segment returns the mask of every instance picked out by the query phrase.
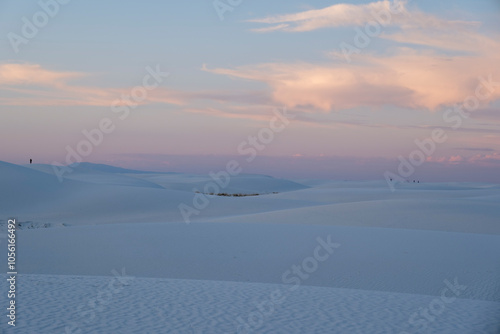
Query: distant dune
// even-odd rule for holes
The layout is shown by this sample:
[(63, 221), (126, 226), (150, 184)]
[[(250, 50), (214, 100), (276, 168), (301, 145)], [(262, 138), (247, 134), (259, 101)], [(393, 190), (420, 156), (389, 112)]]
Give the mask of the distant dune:
[[(0, 162), (0, 245), (6, 241), (6, 219), (15, 218), (18, 222), (19, 311), (22, 315), (16, 327), (19, 333), (115, 333), (387, 333), (416, 333), (425, 326), (425, 333), (496, 333), (500, 311), (500, 224), (500, 185), (477, 183), (399, 183), (393, 193), (384, 181), (285, 180), (262, 175), (236, 175), (220, 191), (230, 194), (259, 194), (240, 197), (203, 195), (206, 185), (218, 182), (208, 175), (143, 172), (87, 163), (79, 165), (60, 182), (49, 165), (18, 165)], [(195, 208), (190, 224), (184, 223), (179, 204)], [(209, 202), (202, 209), (196, 200)], [(6, 268), (6, 257), (2, 257), (0, 264)], [(0, 323), (0, 330), (6, 330), (6, 323)]]

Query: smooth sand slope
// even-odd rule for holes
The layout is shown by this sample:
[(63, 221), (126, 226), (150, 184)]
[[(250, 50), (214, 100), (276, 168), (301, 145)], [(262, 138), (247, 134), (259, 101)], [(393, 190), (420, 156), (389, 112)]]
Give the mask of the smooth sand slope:
[[(233, 178), (223, 192), (261, 195), (245, 197), (208, 196), (209, 204), (186, 225), (179, 210), (180, 203), (192, 206), (197, 189), (201, 190), (212, 179), (208, 176), (177, 173), (148, 173), (101, 165), (81, 164), (60, 183), (48, 165), (21, 166), (0, 162), (0, 223), (4, 233), (7, 218), (16, 218), (20, 225), (18, 232), (18, 326), (9, 329), (5, 321), (0, 324), (0, 330), (9, 333), (439, 333), (498, 333), (500, 329), (500, 186), (492, 184), (402, 184), (392, 193), (383, 181), (361, 182), (341, 182), (314, 180), (289, 181), (258, 175), (240, 175)], [(5, 234), (0, 234), (0, 247), (5, 246)], [(0, 302), (6, 306), (7, 298), (3, 293)]]

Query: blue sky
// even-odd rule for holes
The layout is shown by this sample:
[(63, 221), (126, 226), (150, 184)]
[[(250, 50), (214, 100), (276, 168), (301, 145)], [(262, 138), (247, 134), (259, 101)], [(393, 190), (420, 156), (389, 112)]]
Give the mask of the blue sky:
[[(102, 118), (111, 117), (110, 104), (142, 82), (147, 67), (159, 67), (171, 74), (124, 122), (116, 121), (116, 129), (83, 160), (159, 170), (190, 170), (203, 173), (223, 165), (229, 157), (238, 155), (237, 147), (245, 139), (268, 125), (273, 109), (285, 107), (296, 116), (293, 122), (259, 153), (269, 164), (250, 163), (245, 171), (291, 177), (374, 178), (385, 170), (398, 169), (399, 156), (408, 157), (416, 149), (415, 140), (429, 137), (433, 128), (441, 127), (447, 130), (448, 139), (426, 158), (426, 166), (418, 166), (415, 173), (436, 180), (471, 180), (470, 175), (482, 175), (481, 180), (499, 181), (500, 121), (499, 112), (500, 87), (479, 105), (457, 130), (442, 119), (446, 110), (475, 92), (479, 76), (498, 78), (498, 40), (500, 5), (498, 1), (410, 1), (403, 3), (406, 15), (396, 16), (348, 62), (341, 55), (341, 42), (353, 45), (357, 29), (364, 29), (366, 22), (373, 21), (372, 12), (385, 8), (382, 1), (243, 1), (220, 19), (211, 1), (150, 1), (146, 4), (133, 1), (71, 1), (60, 8), (28, 43), (19, 45), (19, 53), (14, 51), (8, 36), (13, 33), (22, 36), (23, 16), (31, 20), (41, 9), (38, 1), (8, 1), (0, 3), (0, 131), (0, 160), (24, 164), (28, 156), (41, 163), (65, 162), (68, 146), (75, 147), (82, 139), (82, 130), (95, 128)], [(300, 160), (306, 168), (289, 169), (291, 158)], [(354, 161), (363, 168), (347, 168)]]

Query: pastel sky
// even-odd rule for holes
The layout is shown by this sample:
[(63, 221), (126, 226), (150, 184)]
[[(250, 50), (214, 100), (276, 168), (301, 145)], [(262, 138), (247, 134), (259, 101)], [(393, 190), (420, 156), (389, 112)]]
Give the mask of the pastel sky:
[[(415, 142), (431, 138), (434, 129), (442, 129), (447, 140), (435, 144), (435, 148), (408, 178), (438, 181), (477, 181), (500, 182), (500, 2), (496, 0), (341, 1), (251, 0), (234, 1), (220, 0), (216, 9), (212, 0), (178, 1), (150, 1), (52, 0), (30, 1), (2, 0), (0, 6), (0, 160), (23, 164), (31, 158), (38, 163), (66, 162), (68, 146), (75, 149), (85, 137), (82, 131), (98, 128), (102, 119), (110, 119), (114, 128), (82, 160), (131, 168), (167, 171), (204, 173), (222, 169), (231, 158), (242, 161), (244, 172), (294, 178), (381, 179), (386, 170), (397, 174), (400, 157), (409, 161), (422, 151)], [(240, 146), (270, 125), (274, 110), (284, 110), (295, 118), (258, 152), (258, 158), (248, 164)], [(122, 96), (140, 91), (151, 68), (170, 73), (157, 88), (150, 89), (124, 119), (116, 110), (127, 105)]]

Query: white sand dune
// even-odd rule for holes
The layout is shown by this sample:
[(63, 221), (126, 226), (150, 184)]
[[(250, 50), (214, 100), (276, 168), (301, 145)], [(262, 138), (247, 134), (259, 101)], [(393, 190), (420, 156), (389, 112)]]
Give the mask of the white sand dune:
[(500, 301), (500, 269), (497, 257), (480, 254), (500, 254), (500, 237), (492, 235), (455, 233), (401, 229), (364, 228), (340, 226), (318, 226), (274, 224), (236, 224), (206, 223), (180, 224), (136, 224), (87, 226), (68, 228), (27, 230), (19, 231), (20, 244), (19, 257), (23, 273), (33, 274), (90, 275), (107, 275), (113, 267), (125, 267), (130, 275), (145, 277), (271, 283), (282, 283), (282, 274), (291, 266), (312, 255), (319, 237), (325, 241), (330, 234), (332, 241), (342, 245), (326, 262), (320, 264), (317, 271), (302, 283), (306, 285), (423, 294), (432, 295), (441, 288), (443, 279), (459, 277), (461, 283), (469, 286), (467, 296), (473, 299)]
[[(220, 189), (220, 193), (239, 194), (267, 194), (275, 192), (286, 192), (308, 188), (307, 186), (292, 181), (281, 179), (277, 179), (269, 176), (259, 175), (241, 174), (236, 176), (232, 176), (228, 185)], [(201, 192), (204, 192), (204, 188), (207, 183), (213, 182), (213, 179), (208, 176), (177, 174), (145, 174), (139, 176), (149, 181), (154, 182), (168, 189), (182, 190), (192, 192), (194, 188)]]
[[(19, 281), (20, 294), (18, 299), (25, 317), (19, 319), (19, 327), (11, 330), (5, 328), (3, 323), (0, 327), (8, 333), (171, 333), (206, 334), (242, 333), (267, 333), (290, 334), (315, 333), (416, 333), (407, 319), (420, 308), (426, 308), (434, 301), (434, 296), (359, 290), (303, 286), (293, 292), (288, 285), (231, 282), (136, 278), (128, 278), (121, 282), (110, 277), (33, 275), (23, 275)], [(478, 300), (458, 299), (446, 306), (439, 318), (435, 317), (417, 327), (421, 329), (425, 324), (425, 333), (438, 334), (482, 334), (497, 333), (500, 304)], [(280, 304), (270, 304), (270, 294), (281, 293)], [(260, 314), (258, 303), (264, 311)], [(247, 331), (242, 322), (249, 326)]]
[[(97, 169), (87, 167), (64, 175), (64, 182), (59, 182), (52, 170), (52, 166), (35, 166), (34, 169), (1, 162), (0, 167), (0, 180), (6, 189), (0, 196), (3, 205), (0, 208), (0, 214), (4, 217), (17, 217), (21, 221), (32, 221), (38, 223), (75, 225), (128, 222), (179, 222), (184, 220), (178, 207), (182, 203), (193, 206), (194, 193), (192, 184), (184, 183), (183, 189), (165, 189), (162, 184), (148, 181), (145, 175), (149, 176), (154, 174), (131, 174), (129, 170), (124, 174), (106, 171), (100, 164)], [(265, 195), (238, 199), (215, 196), (210, 198), (210, 204), (200, 215), (191, 217), (193, 221), (207, 218), (285, 209), (309, 205), (309, 202), (291, 199), (270, 201), (266, 196), (275, 195)], [(289, 191), (297, 188), (306, 188), (290, 181), (274, 179), (264, 176), (240, 176), (246, 183), (236, 179), (234, 183), (240, 183), (242, 187), (232, 186), (232, 190), (236, 193), (254, 192), (253, 185), (269, 183), (262, 193)], [(208, 176), (197, 176), (197, 184), (205, 184), (211, 180)], [(183, 181), (191, 176), (183, 174), (175, 174), (175, 178)], [(159, 176), (166, 178), (172, 177), (173, 173)], [(171, 183), (180, 183), (174, 179)]]
[(247, 223), (264, 222), (331, 225), (415, 229), (494, 234), (500, 235), (500, 205), (494, 201), (472, 201), (468, 199), (423, 199), (419, 200), (407, 198), (398, 200), (365, 200), (358, 202), (326, 204), (293, 209), (262, 213), (252, 214), (236, 217), (212, 219), (213, 221)]
[[(178, 204), (193, 205), (194, 191), (212, 182), (210, 176), (175, 173), (151, 173), (93, 164), (81, 164), (60, 183), (49, 165), (21, 166), (0, 162), (0, 228), (4, 231), (6, 218), (16, 218), (21, 225), (18, 231), (18, 326), (9, 329), (3, 321), (0, 328), (5, 333), (396, 333), (500, 333), (500, 185), (479, 183), (399, 184), (393, 193), (384, 181), (369, 182), (305, 180), (292, 181), (257, 175), (240, 175), (233, 178), (223, 192), (262, 195), (245, 197), (208, 196), (209, 205), (185, 225)], [(275, 290), (287, 296), (271, 313), (258, 310), (257, 304), (267, 301)], [(111, 271), (123, 271), (130, 277), (120, 289), (110, 288), (118, 280)], [(324, 241), (330, 238), (336, 246), (330, 255), (318, 238)], [(444, 289), (459, 291), (445, 303), (441, 299)], [(6, 293), (1, 295), (0, 305), (7, 305)], [(0, 245), (5, 245), (5, 234), (0, 234)], [(319, 261), (319, 252), (328, 258)], [(5, 274), (1, 289), (6, 290)], [(0, 262), (6, 268), (5, 255)]]

